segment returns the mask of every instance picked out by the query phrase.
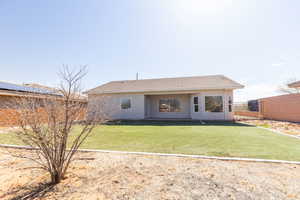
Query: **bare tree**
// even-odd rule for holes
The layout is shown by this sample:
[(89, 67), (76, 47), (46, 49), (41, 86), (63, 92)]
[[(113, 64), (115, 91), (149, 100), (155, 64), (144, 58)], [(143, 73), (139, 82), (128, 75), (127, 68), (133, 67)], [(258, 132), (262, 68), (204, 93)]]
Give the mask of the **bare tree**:
[(91, 133), (96, 123), (103, 122), (101, 117), (97, 116), (97, 119), (90, 117), (86, 120), (82, 120), (86, 110), (86, 103), (81, 94), (81, 82), (86, 73), (86, 67), (82, 67), (77, 71), (72, 70), (67, 66), (63, 66), (62, 70), (59, 74), (61, 79), (60, 87), (56, 90), (56, 94), (28, 96), (16, 100), (15, 106), (17, 122), (20, 127), (16, 134), (21, 141), (34, 149), (31, 153), (22, 153), (17, 155), (32, 160), (49, 173), (51, 177), (51, 183), (55, 184), (60, 182), (64, 177), (69, 166), (78, 149)]
[(285, 94), (289, 94), (300, 93), (300, 88), (292, 88), (288, 86), (290, 84), (297, 81), (297, 79), (295, 78), (291, 78), (293, 79), (290, 79), (287, 81), (281, 86), (280, 85), (278, 91)]

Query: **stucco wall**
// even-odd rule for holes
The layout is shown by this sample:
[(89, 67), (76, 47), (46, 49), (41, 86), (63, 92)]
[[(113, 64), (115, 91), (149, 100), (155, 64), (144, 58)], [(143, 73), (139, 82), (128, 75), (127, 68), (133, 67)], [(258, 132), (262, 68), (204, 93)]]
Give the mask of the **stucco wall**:
[[(146, 106), (146, 116), (150, 118), (190, 118), (190, 95), (188, 94), (177, 94), (175, 95), (154, 95), (146, 96), (146, 101), (147, 105)], [(173, 99), (171, 98), (175, 98), (179, 100), (180, 104), (180, 112), (159, 112), (159, 100), (162, 99)]]
[[(95, 116), (102, 117), (109, 119), (143, 119), (144, 117), (144, 95), (140, 94), (113, 94), (111, 95), (89, 95), (88, 108), (89, 117)], [(122, 99), (124, 99), (127, 98), (131, 100), (131, 108), (129, 109), (121, 109), (121, 103)]]
[(267, 98), (265, 98), (260, 100), (261, 106), (261, 113), (263, 117), (263, 118), (270, 119), (280, 120), (291, 121), (300, 122), (300, 94), (291, 94), (287, 95), (284, 95)]
[[(233, 102), (233, 95), (232, 91), (225, 91), (221, 90), (219, 91), (209, 91), (201, 92), (193, 94), (178, 94), (158, 95), (150, 94), (146, 95), (142, 94), (122, 94), (100, 95), (89, 95), (88, 111), (91, 116), (98, 115), (105, 118), (114, 119), (133, 119), (156, 118), (189, 118), (203, 120), (233, 120), (233, 112), (229, 112), (228, 105), (229, 97), (231, 97)], [(223, 98), (224, 112), (219, 113), (205, 112), (205, 96), (222, 96)], [(159, 112), (159, 99), (177, 98), (180, 102), (181, 112)], [(131, 99), (131, 108), (125, 110), (121, 109), (121, 101), (123, 98), (127, 98)], [(199, 112), (195, 113), (193, 105), (193, 97), (198, 95), (199, 99)]]

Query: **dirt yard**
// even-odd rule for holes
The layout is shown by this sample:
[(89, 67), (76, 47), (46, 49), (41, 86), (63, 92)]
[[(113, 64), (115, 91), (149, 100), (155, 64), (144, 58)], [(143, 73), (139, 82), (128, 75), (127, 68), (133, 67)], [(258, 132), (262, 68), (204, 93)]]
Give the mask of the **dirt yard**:
[[(66, 199), (86, 199), (90, 200), (115, 199), (117, 200), (130, 199), (142, 200), (147, 199), (155, 200), (162, 199), (235, 199), (239, 200), (250, 199), (300, 199), (300, 166), (287, 164), (274, 164), (228, 161), (221, 161), (201, 159), (149, 156), (126, 155), (102, 153), (82, 153), (78, 155), (78, 160), (71, 167), (66, 179), (61, 183), (53, 187), (47, 186), (40, 184), (47, 181), (47, 174), (35, 168), (30, 168), (31, 162), (12, 157), (4, 152), (4, 149), (0, 149), (0, 199), (35, 199)], [(39, 195), (43, 197), (35, 197)]]
[(252, 119), (241, 118), (237, 118), (237, 121), (243, 122), (249, 124), (257, 126), (266, 127), (264, 128), (269, 128), (288, 134), (295, 135), (300, 137), (300, 123), (286, 122), (282, 121), (270, 120)]

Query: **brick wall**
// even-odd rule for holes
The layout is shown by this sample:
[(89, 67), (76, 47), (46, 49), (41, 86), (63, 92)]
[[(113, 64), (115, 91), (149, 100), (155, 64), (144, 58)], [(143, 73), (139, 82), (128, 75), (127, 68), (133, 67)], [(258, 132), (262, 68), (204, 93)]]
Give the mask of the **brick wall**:
[[(9, 109), (0, 109), (0, 126), (5, 127), (14, 126), (18, 126), (18, 124), (19, 114), (15, 111), (17, 110)], [(42, 108), (39, 112), (39, 118), (46, 122), (47, 120), (47, 115), (46, 113)], [(80, 114), (79, 119), (80, 120), (84, 120), (85, 118), (85, 111), (84, 111)]]
[(11, 96), (0, 96), (0, 126), (16, 126), (17, 118), (17, 112), (14, 110), (9, 108), (12, 106), (12, 103), (15, 99), (15, 97)]
[(288, 121), (300, 122), (300, 94), (290, 94), (288, 95), (284, 95), (266, 98), (260, 100), (261, 104), (261, 114), (262, 114), (264, 118), (269, 119), (281, 120)]
[[(16, 110), (12, 109), (12, 103), (15, 97), (5, 96), (0, 96), (0, 126), (6, 127), (13, 126), (17, 126), (18, 124), (18, 120), (19, 116)], [(45, 119), (45, 121), (47, 120), (47, 116), (45, 111), (42, 109), (40, 109), (40, 113), (39, 111), (40, 117)], [(86, 111), (83, 111), (80, 115), (79, 120), (84, 120)]]
[(0, 109), (0, 126), (16, 126), (17, 124), (18, 119), (16, 111), (12, 109)]

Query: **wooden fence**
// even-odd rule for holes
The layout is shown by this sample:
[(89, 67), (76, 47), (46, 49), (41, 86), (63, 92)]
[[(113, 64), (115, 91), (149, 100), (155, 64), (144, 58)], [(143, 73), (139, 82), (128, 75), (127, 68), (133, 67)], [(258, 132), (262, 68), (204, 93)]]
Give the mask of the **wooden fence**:
[(249, 111), (235, 111), (234, 114), (240, 116), (252, 117), (256, 118), (260, 118), (261, 117), (259, 112)]

